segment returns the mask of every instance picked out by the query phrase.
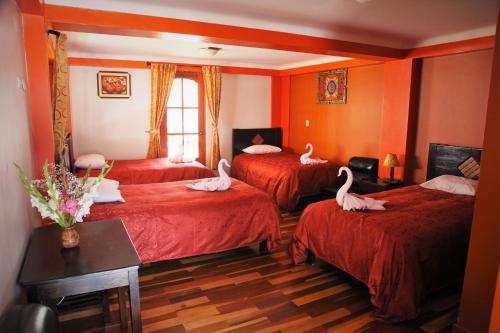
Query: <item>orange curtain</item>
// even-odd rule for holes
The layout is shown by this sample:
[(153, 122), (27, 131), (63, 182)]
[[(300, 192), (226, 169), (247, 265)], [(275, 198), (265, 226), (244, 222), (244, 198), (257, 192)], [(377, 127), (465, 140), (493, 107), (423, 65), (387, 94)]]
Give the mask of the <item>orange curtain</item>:
[(160, 139), (160, 128), (166, 113), (166, 106), (172, 85), (175, 78), (176, 70), (176, 64), (151, 63), (151, 111), (150, 120), (149, 143), (147, 158), (156, 158), (160, 157), (161, 146)]
[(66, 144), (67, 121), (68, 115), (68, 69), (66, 45), (67, 37), (66, 35), (61, 33), (56, 41), (55, 54), (55, 58), (53, 68), (53, 87), (52, 91), (53, 97), (53, 130), (54, 134), (55, 158), (55, 162), (62, 162), (65, 150)]
[(218, 128), (218, 123), (220, 106), (221, 90), (221, 75), (219, 66), (202, 66), (203, 80), (209, 108), (212, 128), (212, 141), (210, 159), (210, 167), (215, 170), (220, 159), (220, 152)]

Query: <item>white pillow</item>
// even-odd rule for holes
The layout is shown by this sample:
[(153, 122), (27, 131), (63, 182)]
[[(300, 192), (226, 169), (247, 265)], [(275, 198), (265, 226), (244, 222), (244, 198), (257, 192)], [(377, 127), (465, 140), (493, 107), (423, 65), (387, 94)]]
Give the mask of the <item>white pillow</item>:
[(260, 154), (275, 153), (280, 152), (283, 150), (280, 148), (275, 146), (262, 144), (264, 145), (253, 145), (246, 148), (242, 150), (243, 152), (251, 154)]
[(106, 161), (104, 156), (100, 154), (85, 154), (87, 155), (82, 155), (77, 158), (75, 162), (75, 166), (79, 168), (86, 169), (90, 166), (90, 168), (95, 169), (100, 169), (105, 165)]
[(94, 203), (100, 203), (121, 202), (125, 202), (125, 201), (121, 194), (120, 190), (116, 189), (103, 189), (99, 187), (98, 187), (97, 191), (97, 195), (93, 198)]
[(478, 182), (479, 181), (462, 177), (450, 175), (443, 175), (432, 179), (419, 185), (425, 188), (439, 190), (455, 194), (460, 194), (464, 195), (475, 196)]
[[(115, 190), (119, 188), (119, 182), (115, 180), (104, 178), (100, 184), (97, 189), (100, 190)], [(98, 177), (88, 177), (87, 182), (87, 184), (92, 184), (92, 182)], [(78, 178), (81, 180), (84, 178)]]

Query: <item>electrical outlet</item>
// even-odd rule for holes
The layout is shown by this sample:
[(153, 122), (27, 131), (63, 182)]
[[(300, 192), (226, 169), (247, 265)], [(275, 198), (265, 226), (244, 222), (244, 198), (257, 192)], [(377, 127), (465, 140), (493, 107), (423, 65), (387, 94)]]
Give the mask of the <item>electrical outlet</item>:
[(309, 127), (310, 123), (310, 121), (308, 120), (305, 121), (305, 126), (308, 127)]
[(26, 84), (23, 78), (19, 77), (17, 77), (17, 85), (18, 89), (20, 89), (24, 91), (26, 91)]

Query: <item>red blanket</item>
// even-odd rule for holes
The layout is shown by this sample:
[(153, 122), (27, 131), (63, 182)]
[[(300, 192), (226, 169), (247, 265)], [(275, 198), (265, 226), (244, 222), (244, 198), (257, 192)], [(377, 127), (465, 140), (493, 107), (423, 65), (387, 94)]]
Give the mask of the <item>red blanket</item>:
[[(214, 177), (214, 172), (198, 162), (184, 163), (170, 163), (167, 158), (158, 158), (156, 159), (130, 160), (117, 160), (106, 178), (117, 180), (123, 185), (134, 184), (144, 184), (176, 181)], [(77, 177), (84, 177), (86, 170), (78, 170)], [(99, 175), (100, 170), (92, 170), (90, 175), (95, 176)]]
[(282, 152), (276, 153), (255, 155), (243, 153), (236, 156), (232, 161), (231, 172), (232, 176), (267, 192), (279, 206), (281, 208), (290, 211), (295, 209), (300, 197), (318, 194), (321, 187), (332, 185), (336, 182), (338, 167), (330, 162), (321, 164), (309, 165), (304, 165), (300, 163), (299, 156), (294, 154)]
[(305, 261), (308, 249), (318, 257), (345, 271), (368, 286), (372, 304), (377, 307), (379, 316), (391, 321), (401, 321), (417, 317), (421, 301), (431, 293), (463, 278), (468, 241), (472, 218), (474, 197), (450, 194), (442, 191), (425, 189), (416, 185), (410, 187), (369, 195), (374, 198), (388, 200), (385, 211), (348, 212), (339, 207), (335, 200), (329, 200), (310, 205), (304, 212), (299, 222), (291, 244), (291, 251), (294, 261), (298, 264)]
[(143, 263), (179, 258), (224, 251), (245, 246), (262, 241), (267, 240), (268, 248), (272, 249), (279, 245), (280, 237), (280, 216), (277, 208), (265, 193), (237, 180), (232, 179), (232, 185), (229, 190), (222, 192), (202, 192), (189, 189), (184, 186), (195, 181), (182, 181), (176, 182), (119, 186), (126, 203), (95, 204), (91, 208), (91, 214), (84, 220), (91, 221), (113, 218), (121, 218)]

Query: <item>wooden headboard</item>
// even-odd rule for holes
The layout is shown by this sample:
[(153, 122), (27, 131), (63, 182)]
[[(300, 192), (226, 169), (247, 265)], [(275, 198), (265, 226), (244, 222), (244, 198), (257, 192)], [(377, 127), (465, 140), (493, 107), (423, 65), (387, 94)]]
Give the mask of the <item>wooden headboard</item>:
[(233, 129), (232, 138), (232, 154), (233, 158), (239, 154), (243, 152), (241, 150), (254, 144), (252, 141), (257, 135), (261, 136), (263, 140), (262, 144), (266, 144), (276, 146), (282, 148), (282, 128), (255, 128), (251, 129)]
[(73, 148), (72, 137), (71, 133), (68, 133), (66, 137), (66, 144), (64, 157), (65, 161), (64, 162), (66, 166), (71, 172), (75, 172), (76, 168), (74, 164), (75, 161)]
[(464, 147), (433, 143), (429, 143), (429, 147), (427, 173), (427, 180), (443, 175), (452, 175), (463, 176), (457, 167), (460, 164), (468, 158), (472, 156), (479, 164), (480, 162), (482, 149), (478, 148)]

